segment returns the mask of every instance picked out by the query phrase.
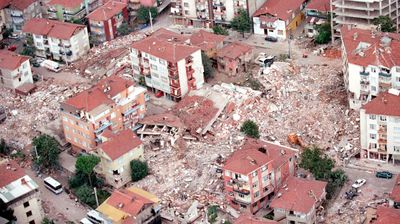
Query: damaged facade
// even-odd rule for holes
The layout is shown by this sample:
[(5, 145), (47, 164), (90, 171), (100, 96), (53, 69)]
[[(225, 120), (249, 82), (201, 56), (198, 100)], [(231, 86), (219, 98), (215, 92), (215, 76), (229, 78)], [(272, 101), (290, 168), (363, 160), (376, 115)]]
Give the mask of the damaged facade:
[(33, 83), (31, 67), (29, 60), (29, 57), (21, 55), (16, 54), (16, 53), (5, 50), (0, 50), (0, 85), (11, 89), (15, 89), (26, 84)]
[(222, 48), (217, 52), (217, 67), (219, 71), (226, 73), (233, 76), (237, 75), (243, 72), (247, 72), (249, 68), (249, 64), (253, 56), (253, 50), (251, 46), (246, 44), (237, 42), (232, 43), (228, 44)]

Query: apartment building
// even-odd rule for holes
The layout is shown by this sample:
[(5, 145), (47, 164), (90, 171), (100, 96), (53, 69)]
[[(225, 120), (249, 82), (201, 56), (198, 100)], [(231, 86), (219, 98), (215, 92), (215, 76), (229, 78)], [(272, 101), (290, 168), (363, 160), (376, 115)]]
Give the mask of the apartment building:
[(391, 88), (400, 89), (400, 52), (397, 50), (400, 46), (400, 35), (392, 33), (382, 33), (371, 30), (366, 30), (354, 28), (342, 28), (342, 52), (343, 70), (345, 86), (348, 92), (349, 104), (351, 109), (359, 109), (361, 106), (377, 96), (380, 92), (384, 92)]
[(61, 103), (61, 112), (63, 128), (66, 140), (73, 145), (73, 150), (78, 151), (84, 150), (88, 152), (93, 150), (102, 142), (101, 135), (107, 129), (113, 132), (117, 132), (126, 129), (134, 128), (139, 118), (143, 118), (146, 110), (145, 103), (145, 88), (135, 86), (133, 82), (114, 75), (101, 80), (93, 87), (76, 95)]
[(131, 49), (130, 56), (134, 75), (136, 79), (144, 79), (145, 84), (159, 96), (163, 95), (172, 100), (178, 101), (192, 89), (198, 89), (202, 87), (204, 83), (203, 66), (202, 62), (201, 49), (195, 46), (191, 46), (180, 39), (164, 39), (163, 37), (171, 36), (167, 34), (156, 34), (139, 41), (132, 44)]
[(306, 23), (304, 29), (304, 30), (308, 37), (313, 37), (317, 35), (318, 33), (316, 29), (316, 26), (324, 24), (328, 22), (328, 18), (330, 10), (330, 0), (311, 0), (306, 6), (305, 10), (306, 14)]
[(130, 187), (125, 189), (119, 190), (115, 190), (110, 197), (103, 202), (96, 210), (106, 221), (103, 223), (131, 223), (152, 224), (161, 223), (160, 209), (159, 200), (156, 196), (142, 189), (135, 187)]
[(6, 205), (6, 206), (14, 211), (13, 215), (17, 218), (16, 223), (19, 224), (38, 224), (42, 221), (44, 213), (41, 206), (41, 202), (40, 198), (39, 187), (32, 178), (25, 174), (25, 172), (15, 161), (9, 160), (2, 160), (0, 163), (0, 198)]
[(248, 70), (248, 66), (252, 58), (253, 54), (253, 50), (251, 46), (243, 43), (237, 42), (229, 43), (217, 52), (217, 69), (222, 72), (224, 72), (231, 76), (234, 76), (242, 72), (246, 72)]
[(10, 6), (8, 1), (1, 1), (0, 4), (0, 40), (4, 39), (3, 38), (3, 34), (7, 27), (6, 26), (6, 7)]
[(30, 20), (33, 18), (41, 18), (42, 16), (39, 1), (33, 0), (8, 0), (9, 4), (8, 5), (5, 9), (6, 23), (6, 27), (11, 29), (15, 32), (20, 33), (26, 21)]
[(33, 83), (32, 73), (30, 64), (29, 57), (16, 54), (7, 50), (0, 50), (0, 85), (11, 89), (15, 89), (28, 83)]
[(307, 0), (292, 0), (288, 1), (274, 0), (267, 0), (253, 15), (253, 25), (254, 33), (256, 34), (269, 36), (281, 39), (285, 39), (289, 37), (303, 21), (305, 17), (303, 11)]
[(400, 209), (400, 175), (397, 175), (395, 182), (395, 183), (391, 192), (389, 195), (389, 206), (394, 208), (396, 209)]
[(226, 199), (234, 208), (249, 211), (253, 213), (257, 212), (260, 208), (265, 207), (282, 186), (287, 178), (294, 175), (296, 166), (295, 159), (296, 150), (284, 146), (253, 139), (247, 139), (245, 143), (235, 152), (227, 160), (223, 168), (224, 172), (224, 183)]
[(387, 162), (392, 161), (393, 163), (400, 160), (400, 110), (398, 106), (400, 102), (400, 91), (391, 88), (388, 92), (381, 93), (375, 98), (363, 106), (360, 111), (360, 132), (361, 148), (363, 153), (363, 157), (369, 159)]
[(267, 0), (171, 0), (171, 15), (173, 18), (175, 23), (181, 25), (197, 27), (211, 27), (216, 24), (225, 25), (229, 24), (232, 19), (236, 16), (239, 9), (245, 9), (250, 16)]
[(62, 61), (71, 62), (76, 60), (87, 54), (90, 48), (88, 34), (86, 26), (82, 25), (63, 22), (40, 18), (35, 18), (27, 22), (23, 28), (23, 32), (28, 35), (31, 35), (36, 49), (35, 54), (40, 57), (47, 58), (58, 61)]
[(48, 4), (48, 18), (53, 19), (55, 19), (64, 22), (71, 22), (82, 21), (82, 20), (85, 16), (87, 12), (86, 9), (86, 1), (84, 0), (51, 0)]
[(235, 220), (234, 224), (279, 224), (279, 223), (273, 220), (269, 220), (269, 219), (255, 217), (249, 214), (241, 214), (238, 219)]
[(398, 0), (333, 0), (332, 4), (335, 8), (334, 12), (335, 16), (334, 21), (336, 25), (337, 23), (336, 30), (340, 33), (340, 28), (344, 25), (348, 25), (352, 26), (357, 25), (372, 25), (374, 19), (380, 16), (389, 16), (397, 26), (398, 31), (399, 29), (399, 9), (400, 5)]
[(300, 224), (313, 224), (317, 223), (316, 215), (316, 211), (325, 199), (326, 193), (325, 189), (327, 185), (327, 182), (313, 180), (309, 180), (301, 178), (293, 177), (289, 177), (284, 186), (279, 191), (275, 198), (271, 202), (270, 206), (274, 211), (274, 220), (281, 220), (285, 219), (285, 223), (289, 224), (293, 223)]
[(99, 43), (112, 40), (116, 38), (118, 35), (117, 29), (121, 26), (123, 22), (128, 22), (128, 17), (127, 4), (113, 0), (112, 0), (101, 6), (95, 10), (87, 16), (89, 23), (91, 35), (95, 41), (93, 42)]
[(97, 152), (101, 159), (100, 163), (99, 168), (96, 172), (102, 174), (105, 178), (106, 182), (115, 188), (120, 188), (126, 184), (131, 181), (131, 177), (130, 162), (135, 159), (143, 160), (144, 147), (141, 141), (132, 130), (127, 129), (113, 134), (110, 130), (105, 130), (101, 137), (101, 143), (98, 147)]

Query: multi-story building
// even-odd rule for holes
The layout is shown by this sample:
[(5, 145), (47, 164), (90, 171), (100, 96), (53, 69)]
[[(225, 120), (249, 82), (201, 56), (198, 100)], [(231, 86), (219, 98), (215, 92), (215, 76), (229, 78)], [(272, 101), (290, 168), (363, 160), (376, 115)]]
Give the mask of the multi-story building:
[(195, 46), (191, 46), (179, 39), (173, 38), (166, 40), (161, 35), (151, 36), (132, 44), (130, 54), (134, 76), (137, 79), (144, 77), (145, 84), (159, 95), (164, 95), (173, 100), (178, 101), (192, 89), (197, 89), (202, 87), (204, 83), (203, 66), (202, 62), (201, 49)]
[(7, 27), (6, 26), (6, 7), (10, 6), (8, 1), (1, 1), (0, 4), (0, 40), (4, 39), (3, 38), (3, 34)]
[(253, 50), (251, 46), (243, 43), (238, 42), (234, 42), (225, 46), (217, 52), (217, 67), (219, 71), (224, 72), (228, 74), (233, 76), (239, 73), (247, 71), (248, 67), (253, 55)]
[(394, 208), (396, 209), (400, 209), (400, 175), (397, 175), (395, 183), (391, 192), (389, 196), (389, 206)]
[(48, 4), (48, 18), (53, 19), (55, 19), (64, 22), (73, 22), (82, 21), (82, 20), (85, 16), (87, 12), (86, 9), (86, 5), (84, 0), (51, 0)]
[(119, 188), (131, 181), (131, 175), (130, 162), (135, 159), (143, 160), (144, 147), (141, 141), (132, 130), (127, 129), (113, 134), (110, 130), (105, 130), (101, 137), (101, 143), (98, 147), (97, 152), (101, 159), (98, 170), (96, 170), (97, 173), (101, 173), (104, 176), (107, 183), (116, 188)]
[(363, 106), (360, 111), (360, 134), (361, 148), (363, 153), (363, 157), (374, 160), (384, 161), (386, 162), (391, 161), (400, 160), (400, 110), (398, 106), (400, 103), (400, 92), (397, 90), (391, 89), (387, 92), (381, 93), (375, 98)]
[(101, 6), (92, 12), (87, 16), (89, 23), (91, 35), (96, 43), (100, 43), (105, 41), (109, 41), (115, 39), (118, 35), (117, 29), (121, 26), (123, 22), (128, 22), (128, 17), (127, 4), (113, 0), (112, 0)]
[(198, 30), (200, 31), (193, 33), (190, 37), (189, 41), (192, 45), (200, 47), (203, 52), (207, 54), (207, 56), (215, 61), (216, 61), (217, 57), (217, 53), (224, 45), (224, 41), (227, 37), (223, 35), (219, 35), (202, 30)]
[(316, 211), (325, 199), (326, 193), (325, 189), (327, 184), (327, 182), (312, 180), (308, 180), (303, 178), (291, 177), (286, 181), (284, 188), (280, 189), (275, 198), (271, 202), (270, 207), (274, 209), (274, 220), (281, 220), (286, 219), (286, 224), (296, 223), (313, 224), (317, 223)]
[(113, 75), (98, 82), (95, 86), (72, 97), (61, 104), (61, 110), (62, 122), (66, 141), (72, 144), (75, 151), (91, 151), (95, 149), (101, 141), (101, 134), (107, 129), (113, 132), (117, 132), (125, 129), (134, 128), (139, 118), (143, 118), (146, 109), (145, 104), (145, 89), (139, 86), (135, 86), (133, 82)]
[(32, 36), (33, 42), (36, 49), (35, 54), (40, 57), (48, 58), (59, 61), (71, 62), (76, 60), (87, 54), (90, 48), (88, 34), (86, 26), (82, 25), (63, 22), (40, 18), (36, 18), (26, 22), (23, 28), (23, 32)]
[(302, 22), (304, 18), (303, 10), (305, 6), (305, 0), (282, 1), (278, 0), (267, 0), (253, 15), (253, 24), (254, 34), (265, 35), (282, 39), (288, 38), (296, 29)]
[(339, 32), (342, 25), (373, 25), (373, 20), (381, 16), (389, 16), (394, 22), (397, 26), (397, 30), (399, 30), (400, 21), (399, 20), (399, 9), (400, 5), (398, 0), (335, 0), (331, 3), (335, 8), (334, 12), (335, 16), (334, 21), (339, 26), (336, 26)]
[(304, 30), (308, 37), (313, 37), (317, 35), (318, 33), (316, 29), (316, 26), (324, 24), (328, 22), (328, 18), (330, 10), (330, 0), (311, 0), (307, 5), (305, 9), (306, 13), (306, 23), (304, 29)]
[(261, 208), (266, 206), (281, 187), (287, 178), (294, 175), (296, 166), (295, 161), (296, 150), (284, 146), (253, 139), (247, 139), (240, 149), (233, 153), (227, 160), (224, 166), (224, 184), (227, 200), (234, 208), (248, 210), (253, 213), (257, 212)]
[(5, 50), (0, 50), (0, 85), (8, 88), (15, 89), (27, 83), (33, 83), (32, 73), (30, 64), (29, 57), (16, 54), (16, 53)]
[(0, 199), (4, 202), (6, 206), (14, 211), (13, 214), (17, 219), (16, 224), (37, 224), (42, 222), (43, 216), (43, 210), (41, 206), (41, 202), (40, 198), (39, 187), (32, 178), (25, 174), (25, 171), (14, 161), (4, 160), (0, 162)]
[(15, 32), (21, 32), (22, 28), (23, 27), (25, 22), (33, 18), (41, 18), (42, 16), (39, 1), (33, 0), (10, 0), (8, 6), (5, 10), (6, 20), (6, 26), (11, 29)]
[(247, 11), (250, 17), (266, 0), (172, 0), (171, 5), (171, 15), (174, 19), (174, 23), (188, 26), (201, 27), (210, 27), (216, 24), (220, 24), (224, 25), (229, 24), (232, 19), (237, 15), (239, 9), (243, 9)]
[(345, 86), (348, 93), (350, 109), (359, 109), (361, 106), (377, 96), (380, 92), (384, 92), (391, 88), (400, 89), (400, 51), (396, 50), (400, 47), (400, 35), (392, 33), (381, 33), (371, 30), (367, 30), (352, 28), (342, 28), (342, 52), (343, 70)]

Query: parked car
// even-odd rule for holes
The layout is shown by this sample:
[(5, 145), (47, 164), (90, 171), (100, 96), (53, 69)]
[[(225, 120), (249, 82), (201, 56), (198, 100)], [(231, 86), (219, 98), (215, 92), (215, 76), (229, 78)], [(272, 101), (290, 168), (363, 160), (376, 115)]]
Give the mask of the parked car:
[(14, 51), (18, 48), (17, 47), (16, 45), (10, 45), (10, 47), (9, 45), (7, 49), (10, 51)]
[(36, 82), (40, 81), (41, 78), (39, 74), (33, 74), (32, 78), (33, 76), (33, 81)]
[(32, 58), (31, 57), (30, 62), (33, 67), (40, 67), (40, 64), (36, 59)]
[(356, 189), (361, 187), (362, 186), (366, 183), (366, 180), (364, 179), (360, 179), (356, 180), (352, 186), (352, 187)]
[(20, 38), (21, 37), (17, 34), (15, 33), (13, 33), (7, 38), (12, 39), (19, 40)]
[(59, 63), (58, 63), (54, 61), (49, 60), (45, 60), (39, 64), (43, 67), (44, 67), (49, 70), (57, 73), (62, 70), (61, 69)]
[(356, 196), (358, 195), (357, 190), (353, 188), (351, 189), (347, 192), (345, 192), (346, 196), (345, 197), (346, 199), (351, 200)]
[(381, 178), (391, 179), (393, 176), (394, 175), (390, 172), (386, 171), (380, 171), (376, 173), (376, 177)]
[(277, 42), (278, 40), (278, 38), (270, 36), (266, 36), (265, 39), (266, 41), (273, 42)]

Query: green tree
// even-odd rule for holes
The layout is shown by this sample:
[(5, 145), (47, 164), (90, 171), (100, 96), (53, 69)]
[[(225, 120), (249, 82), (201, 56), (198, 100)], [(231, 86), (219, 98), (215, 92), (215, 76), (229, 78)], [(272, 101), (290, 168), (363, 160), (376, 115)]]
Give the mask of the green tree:
[(4, 139), (2, 138), (0, 141), (0, 154), (7, 155), (9, 154), (11, 150), (10, 149), (7, 145)]
[(144, 76), (140, 76), (139, 79), (139, 85), (144, 86), (146, 86), (145, 77)]
[(41, 224), (55, 224), (55, 222), (51, 219), (50, 219), (47, 217), (46, 217), (42, 220)]
[(323, 23), (325, 24), (317, 25), (316, 24), (316, 29), (318, 33), (315, 37), (315, 42), (318, 44), (327, 44), (331, 39), (331, 28), (330, 23)]
[(77, 158), (75, 166), (77, 174), (78, 173), (80, 172), (86, 175), (87, 175), (89, 182), (90, 186), (93, 186), (92, 181), (93, 171), (95, 166), (100, 162), (100, 158), (94, 155), (82, 155)]
[(251, 31), (252, 22), (246, 10), (244, 9), (239, 9), (237, 16), (235, 16), (231, 22), (231, 27), (235, 30), (241, 33), (243, 33), (242, 34), (244, 38), (244, 33), (247, 32)]
[(394, 23), (389, 16), (380, 16), (372, 21), (374, 25), (380, 26), (380, 30), (383, 32), (395, 32), (396, 30), (395, 24)]
[(13, 209), (9, 208), (3, 201), (4, 200), (0, 199), (0, 217), (2, 217), (6, 219), (11, 221), (15, 221), (16, 220), (16, 216), (15, 218)]
[(132, 160), (130, 164), (131, 170), (131, 177), (133, 182), (138, 181), (142, 179), (147, 176), (148, 172), (148, 167), (147, 162), (139, 160)]
[(59, 154), (61, 153), (58, 142), (52, 137), (48, 135), (41, 135), (34, 138), (32, 144), (34, 148), (34, 150), (32, 150), (32, 156), (34, 161), (39, 167), (39, 169), (46, 168), (53, 168), (58, 165)]
[(120, 25), (121, 26), (117, 28), (117, 31), (120, 36), (124, 36), (129, 34), (131, 31), (130, 27), (129, 27), (128, 23), (124, 22)]
[(215, 223), (216, 221), (217, 216), (218, 218), (218, 206), (216, 205), (212, 205), (207, 208), (207, 213), (208, 221), (211, 223)]
[(10, 37), (13, 31), (13, 29), (9, 28), (11, 29), (6, 29), (3, 34), (3, 38), (5, 39), (9, 37), (9, 35)]
[(204, 69), (204, 77), (206, 80), (214, 77), (214, 73), (215, 71), (213, 65), (212, 67), (212, 62), (210, 58), (208, 57), (206, 53), (202, 52), (202, 61)]
[(32, 46), (27, 46), (19, 53), (22, 55), (31, 56), (31, 57), (35, 56), (35, 54), (36, 48)]
[(212, 27), (214, 34), (223, 35), (227, 36), (228, 34), (229, 36), (229, 33), (227, 29), (219, 25), (216, 25)]
[(92, 187), (91, 187), (86, 184), (84, 184), (76, 189), (75, 193), (79, 200), (88, 205), (92, 207), (95, 207), (96, 205), (96, 200), (94, 195), (94, 191)]
[(241, 133), (242, 132), (249, 137), (254, 138), (259, 138), (260, 136), (259, 132), (259, 128), (257, 124), (254, 121), (250, 120), (246, 120), (242, 125), (240, 129)]
[(155, 7), (150, 7), (140, 6), (138, 10), (137, 11), (137, 16), (138, 20), (146, 24), (150, 22), (150, 13), (153, 20), (157, 17), (158, 13), (157, 8)]

